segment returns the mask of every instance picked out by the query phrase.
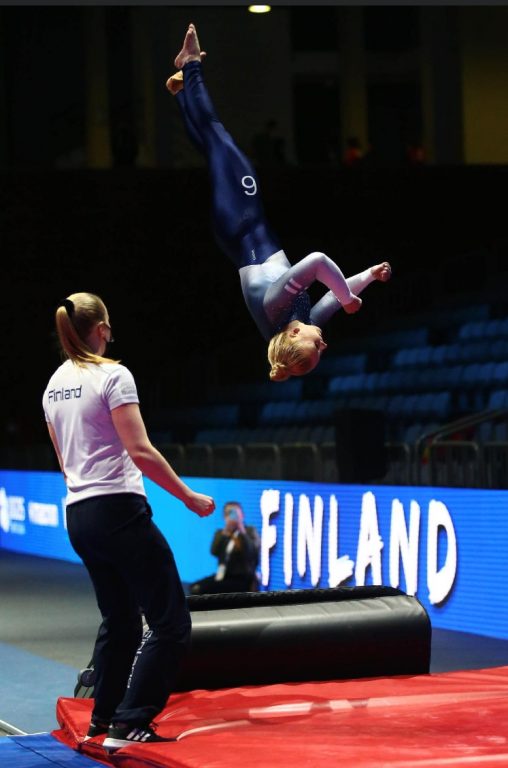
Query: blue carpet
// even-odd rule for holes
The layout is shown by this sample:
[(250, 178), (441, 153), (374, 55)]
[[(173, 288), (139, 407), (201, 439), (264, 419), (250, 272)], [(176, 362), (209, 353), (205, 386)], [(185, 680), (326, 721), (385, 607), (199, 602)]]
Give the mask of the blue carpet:
[[(55, 714), (57, 699), (62, 696), (72, 697), (78, 670), (64, 664), (46, 659), (4, 643), (0, 643), (0, 719), (14, 726), (25, 733), (37, 733), (51, 731), (58, 727)], [(0, 760), (2, 768), (5, 764)]]
[(103, 763), (99, 763), (85, 756), (79, 754), (56, 740), (49, 734), (39, 734), (35, 735), (7, 737), (0, 740), (0, 763), (3, 768), (51, 768), (51, 766), (60, 766), (64, 768), (93, 768), (93, 766), (103, 766)]

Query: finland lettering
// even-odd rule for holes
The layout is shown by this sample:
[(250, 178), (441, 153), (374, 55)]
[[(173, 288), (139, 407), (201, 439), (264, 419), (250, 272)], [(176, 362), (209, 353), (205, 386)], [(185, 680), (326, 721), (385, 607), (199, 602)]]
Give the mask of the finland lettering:
[(73, 399), (77, 399), (81, 397), (82, 385), (78, 387), (67, 389), (63, 388), (59, 389), (53, 389), (48, 391), (48, 398), (50, 405), (60, 401)]

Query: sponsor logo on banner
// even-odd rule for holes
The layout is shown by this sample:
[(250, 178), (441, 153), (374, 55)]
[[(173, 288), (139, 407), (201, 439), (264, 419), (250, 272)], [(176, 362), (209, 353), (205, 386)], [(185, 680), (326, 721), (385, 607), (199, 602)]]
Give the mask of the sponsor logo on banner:
[(58, 527), (59, 523), (59, 513), (58, 506), (54, 504), (45, 503), (30, 501), (28, 505), (28, 514), (31, 524), (42, 526)]
[(26, 521), (25, 501), (24, 497), (11, 495), (7, 496), (5, 488), (0, 488), (0, 525), (2, 530), (6, 533), (21, 535), (26, 533), (25, 521)]

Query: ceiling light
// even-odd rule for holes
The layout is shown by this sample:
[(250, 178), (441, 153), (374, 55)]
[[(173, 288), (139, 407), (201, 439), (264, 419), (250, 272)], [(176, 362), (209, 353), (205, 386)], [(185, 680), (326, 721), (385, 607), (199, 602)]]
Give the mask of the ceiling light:
[(267, 5), (250, 5), (248, 8), (249, 12), (254, 13), (266, 13), (270, 11), (271, 10), (271, 6)]

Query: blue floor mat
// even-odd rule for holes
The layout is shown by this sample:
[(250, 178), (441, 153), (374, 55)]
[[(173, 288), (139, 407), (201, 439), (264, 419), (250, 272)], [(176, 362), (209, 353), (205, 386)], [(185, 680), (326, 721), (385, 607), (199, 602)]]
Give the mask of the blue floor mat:
[(77, 677), (77, 670), (67, 665), (41, 657), (9, 644), (0, 641), (0, 719), (11, 724), (24, 733), (32, 734), (51, 731), (58, 727), (55, 713), (57, 699), (61, 696), (72, 696)]
[(93, 766), (100, 766), (104, 767), (104, 763), (100, 763), (76, 752), (58, 741), (48, 733), (23, 736), (11, 736), (0, 739), (0, 765), (4, 768), (52, 768), (59, 766), (66, 768), (93, 768)]

